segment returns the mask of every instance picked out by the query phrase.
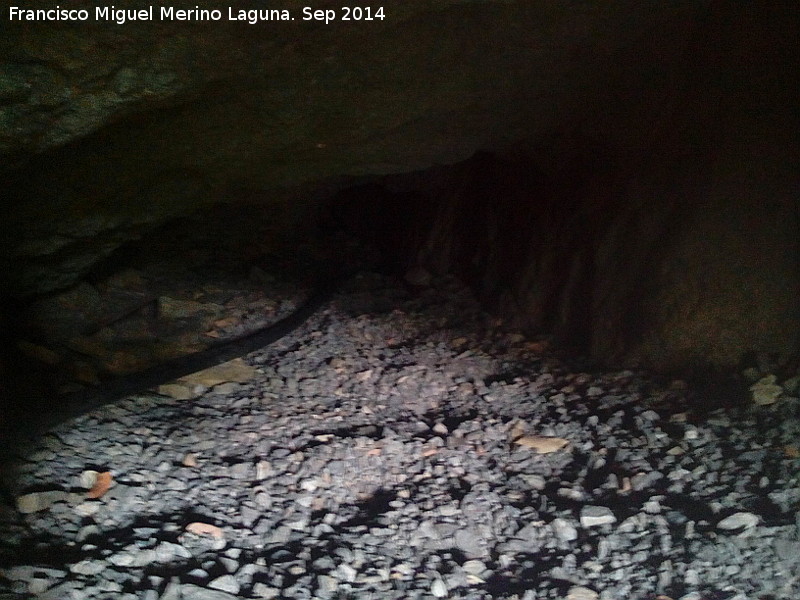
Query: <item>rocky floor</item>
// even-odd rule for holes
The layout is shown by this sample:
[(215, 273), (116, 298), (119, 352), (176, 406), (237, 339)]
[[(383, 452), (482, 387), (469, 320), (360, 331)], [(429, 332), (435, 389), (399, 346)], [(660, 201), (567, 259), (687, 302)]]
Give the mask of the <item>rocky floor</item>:
[(197, 387), (198, 397), (183, 399), (146, 393), (56, 427), (3, 474), (13, 504), (0, 511), (0, 598), (214, 600), (241, 598), (342, 599), (346, 598), (593, 599), (786, 599), (800, 597), (800, 461), (800, 406), (794, 382), (787, 382), (775, 404), (717, 411), (701, 418), (690, 410), (689, 391), (681, 381), (658, 383), (636, 372), (582, 372), (544, 354), (544, 346), (507, 331), (481, 312), (470, 294), (454, 280), (442, 279), (416, 292), (382, 276), (366, 273), (352, 280), (327, 307), (290, 335), (244, 359), (255, 371), (249, 380)]

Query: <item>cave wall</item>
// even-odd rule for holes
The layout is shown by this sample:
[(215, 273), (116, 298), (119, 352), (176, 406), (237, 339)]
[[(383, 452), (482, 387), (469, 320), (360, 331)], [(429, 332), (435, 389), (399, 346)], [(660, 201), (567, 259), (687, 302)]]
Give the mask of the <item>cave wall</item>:
[[(712, 165), (708, 156), (698, 156), (671, 171), (639, 172), (635, 178), (621, 176), (626, 170), (603, 162), (598, 155), (565, 160), (560, 171), (542, 170), (533, 157), (522, 160), (518, 154), (511, 160), (492, 155), (478, 155), (450, 173), (446, 185), (434, 175), (426, 193), (437, 214), (418, 221), (412, 230), (427, 232), (414, 252), (406, 253), (405, 269), (419, 263), (434, 272), (456, 272), (480, 291), (483, 301), (512, 325), (528, 333), (553, 335), (557, 345), (589, 356), (606, 365), (647, 367), (664, 373), (738, 367), (751, 354), (765, 353), (783, 364), (797, 354), (800, 331), (800, 215), (792, 173), (756, 168), (748, 172)], [(386, 185), (399, 194), (388, 205), (400, 203), (409, 194), (405, 177), (387, 179)]]
[[(685, 48), (691, 62), (659, 83), (660, 99), (644, 101), (630, 89), (642, 72), (609, 81), (603, 106), (618, 114), (599, 113), (580, 123), (571, 122), (534, 140), (521, 141), (509, 151), (475, 156), (447, 174), (432, 171), (427, 179), (403, 176), (386, 179), (386, 185), (402, 195), (415, 188), (424, 189), (438, 213), (417, 223), (427, 233), (413, 258), (436, 272), (456, 271), (478, 289), (486, 302), (516, 326), (528, 332), (554, 334), (558, 344), (589, 355), (607, 365), (641, 366), (663, 372), (735, 368), (756, 354), (773, 356), (778, 363), (788, 363), (800, 348), (800, 156), (796, 102), (789, 97), (798, 82), (797, 55), (788, 42), (798, 22), (779, 12), (758, 12), (745, 7), (731, 13), (714, 6)], [(643, 94), (655, 91), (642, 85)]]
[[(796, 115), (798, 6), (696, 1), (646, 3), (410, 0), (390, 9), (388, 19), (367, 25), (186, 23), (69, 24), (5, 22), (0, 45), (0, 187), (8, 200), (0, 211), (0, 271), (5, 295), (28, 297), (68, 287), (123, 245), (167, 221), (219, 202), (259, 201), (279, 206), (288, 229), (306, 222), (321, 199), (361, 179), (373, 182), (359, 192), (373, 228), (394, 249), (397, 263), (420, 262), (437, 271), (456, 271), (473, 283), (490, 306), (527, 331), (547, 332), (604, 362), (670, 370), (703, 363), (730, 367), (749, 351), (789, 354), (798, 350), (798, 119)], [(302, 3), (289, 0), (285, 8), (298, 11)]]
[[(691, 32), (706, 11), (703, 3), (687, 1), (649, 6), (633, 1), (615, 4), (574, 2), (560, 4), (514, 1), (410, 0), (387, 8), (387, 19), (370, 23), (325, 25), (300, 21), (265, 24), (134, 22), (124, 24), (5, 22), (0, 44), (0, 184), (10, 199), (0, 211), (0, 240), (6, 289), (18, 294), (36, 294), (59, 288), (79, 279), (99, 259), (156, 224), (224, 198), (235, 200), (241, 190), (271, 193), (300, 186), (321, 185), (340, 178), (406, 172), (465, 159), (478, 150), (497, 150), (525, 136), (534, 138), (561, 123), (585, 119), (590, 106), (601, 102), (610, 78), (640, 77), (630, 69), (643, 54), (655, 62), (643, 68), (667, 72), (677, 69)], [(76, 1), (71, 7), (94, 7), (90, 1)], [(50, 6), (46, 1), (32, 1), (27, 7)], [(291, 1), (284, 5), (296, 11), (303, 3)]]

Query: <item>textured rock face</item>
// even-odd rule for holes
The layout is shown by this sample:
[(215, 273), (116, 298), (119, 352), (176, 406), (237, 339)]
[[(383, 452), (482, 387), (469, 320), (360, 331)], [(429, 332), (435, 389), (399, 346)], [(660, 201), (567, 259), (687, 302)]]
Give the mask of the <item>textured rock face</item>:
[[(286, 0), (297, 21), (250, 26), (244, 23), (5, 23), (0, 46), (0, 186), (9, 199), (0, 210), (0, 266), (5, 292), (22, 297), (68, 286), (120, 246), (165, 221), (215, 202), (257, 198), (275, 204), (289, 229), (308, 219), (307, 190), (334, 190), (357, 178), (407, 172), (463, 160), (483, 149), (502, 159), (476, 159), (443, 175), (438, 171), (392, 183), (414, 200), (412, 214), (396, 211), (413, 235), (396, 240), (408, 256), (421, 250), (421, 260), (437, 267), (462, 269), (494, 304), (529, 329), (556, 330), (565, 340), (581, 340), (596, 356), (670, 369), (690, 362), (733, 363), (745, 350), (797, 350), (797, 253), (796, 119), (791, 112), (797, 80), (792, 33), (797, 8), (750, 8), (697, 2), (592, 4), (579, 3), (407, 1), (387, 9), (383, 22), (328, 25), (300, 21), (302, 3)], [(79, 0), (69, 6), (93, 8), (96, 4)], [(51, 7), (34, 0), (25, 7)]]
[[(517, 163), (488, 156), (476, 157), (451, 174), (444, 195), (436, 185), (427, 193), (435, 207), (410, 229), (427, 231), (418, 253), (405, 253), (406, 260), (418, 260), (435, 271), (457, 271), (480, 290), (489, 305), (528, 332), (553, 333), (560, 342), (609, 364), (639, 365), (666, 372), (713, 367), (735, 367), (750, 352), (773, 354), (784, 359), (797, 353), (800, 336), (800, 253), (798, 207), (788, 171), (776, 179), (758, 173), (739, 179), (734, 185), (701, 154), (694, 165), (670, 174), (668, 178), (616, 181), (606, 165), (578, 160), (563, 171), (536, 171), (534, 162)], [(409, 204), (411, 199), (401, 190), (393, 201)], [(389, 181), (392, 187), (403, 190), (404, 176)]]
[[(236, 190), (273, 190), (345, 177), (408, 171), (466, 158), (479, 149), (492, 149), (584, 117), (585, 107), (598, 100), (606, 80), (627, 69), (649, 31), (659, 31), (660, 42), (673, 49), (658, 64), (675, 62), (685, 42), (681, 26), (696, 21), (700, 9), (691, 2), (644, 10), (633, 2), (609, 8), (581, 4), (560, 6), (521, 2), (403, 2), (389, 9), (383, 22), (325, 25), (300, 21), (299, 1), (285, 4), (297, 10), (297, 22), (268, 24), (133, 22), (120, 26), (109, 23), (6, 23), (0, 50), (0, 159), (11, 201), (2, 217), (3, 237), (10, 242), (9, 288), (23, 293), (40, 292), (68, 284), (98, 259), (151, 225), (198, 208)], [(74, 8), (95, 6), (89, 2), (73, 2)], [(31, 1), (31, 8), (50, 5)]]
[[(390, 177), (385, 184), (396, 196), (383, 199), (389, 207), (406, 206), (419, 217), (400, 237), (410, 241), (425, 231), (416, 253), (408, 249), (401, 258), (419, 261), (436, 271), (456, 270), (473, 283), (494, 308), (528, 331), (554, 333), (559, 340), (610, 364), (641, 365), (661, 371), (734, 367), (750, 352), (787, 357), (800, 351), (800, 211), (797, 169), (800, 151), (792, 133), (799, 124), (786, 93), (787, 77), (797, 79), (784, 30), (768, 19), (714, 14), (704, 24), (707, 38), (695, 39), (687, 53), (693, 60), (680, 76), (680, 90), (662, 79), (662, 101), (640, 104), (621, 94), (622, 85), (609, 87), (605, 105), (587, 108), (593, 115), (580, 134), (568, 129), (501, 156), (480, 155), (449, 171), (435, 170), (422, 177)], [(641, 112), (632, 120), (600, 114), (601, 109), (623, 106)], [(762, 41), (771, 37), (782, 42), (771, 46)], [(356, 212), (366, 212), (369, 203), (363, 201)], [(390, 230), (376, 238), (390, 239)], [(421, 198), (412, 191), (424, 188)]]

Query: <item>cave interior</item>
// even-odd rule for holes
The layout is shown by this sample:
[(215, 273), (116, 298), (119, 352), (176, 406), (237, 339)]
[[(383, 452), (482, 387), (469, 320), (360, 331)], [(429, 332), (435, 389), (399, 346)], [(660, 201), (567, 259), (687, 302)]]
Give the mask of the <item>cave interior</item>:
[[(122, 26), (4, 22), (10, 35), (0, 43), (0, 186), (4, 346), (0, 358), (5, 500), (54, 489), (18, 475), (19, 463), (43, 440), (64, 439), (47, 431), (110, 410), (122, 399), (133, 413), (142, 394), (145, 407), (197, 402), (224, 389), (239, 399), (250, 375), (234, 372), (204, 379), (195, 372), (281, 342), (284, 335), (310, 340), (335, 319), (342, 337), (370, 315), (388, 319), (386, 338), (371, 349), (383, 371), (405, 368), (400, 350), (437, 335), (462, 351), (436, 369), (457, 370), (465, 352), (513, 351), (516, 362), (495, 355), (497, 371), (453, 380), (485, 399), (492, 385), (527, 385), (541, 377), (540, 366), (557, 364), (573, 378), (564, 389), (591, 399), (589, 379), (618, 376), (648, 382), (636, 401), (681, 425), (722, 417), (774, 424), (781, 414), (796, 419), (800, 349), (800, 126), (797, 36), (800, 12), (792, 3), (758, 7), (730, 2), (681, 2), (652, 5), (515, 2), (410, 2), (380, 23), (270, 25), (268, 37), (235, 23), (128, 23)], [(460, 409), (407, 413), (451, 432), (483, 409)], [(483, 590), (495, 597), (520, 596), (539, 575), (517, 573)], [(217, 566), (195, 580), (181, 571), (157, 572), (161, 594), (178, 575), (183, 585), (204, 584), (223, 573)], [(21, 532), (22, 563), (56, 564), (54, 542), (39, 556)], [(475, 307), (454, 301), (449, 316), (439, 294), (455, 288), (476, 301)], [(676, 593), (695, 589), (689, 578), (658, 588)], [(80, 545), (60, 541), (72, 564), (82, 559)], [(335, 352), (321, 361), (328, 369), (350, 368)], [(798, 456), (788, 441), (781, 459), (786, 469)], [(257, 597), (257, 578), (241, 586), (243, 597)], [(96, 459), (91, 472), (111, 470), (111, 458)], [(769, 508), (783, 520), (795, 508)], [(465, 326), (479, 311), (481, 328)], [(224, 359), (202, 359), (225, 347)]]

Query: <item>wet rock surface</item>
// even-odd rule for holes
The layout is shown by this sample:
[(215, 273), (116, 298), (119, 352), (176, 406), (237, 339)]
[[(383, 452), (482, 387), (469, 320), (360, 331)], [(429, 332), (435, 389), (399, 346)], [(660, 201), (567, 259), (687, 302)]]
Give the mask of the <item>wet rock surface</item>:
[(333, 302), (288, 336), (243, 360), (256, 371), (250, 380), (213, 385), (194, 400), (141, 394), (57, 427), (4, 469), (3, 480), (14, 502), (0, 511), (0, 589), (5, 597), (161, 599), (306, 598), (568, 598), (572, 599), (655, 598), (795, 598), (800, 591), (798, 450), (800, 401), (786, 389), (773, 404), (712, 413), (702, 420), (692, 413), (681, 382), (660, 383), (634, 372), (587, 372), (542, 353), (543, 344), (506, 330), (483, 312), (458, 280), (436, 278), (422, 290), (373, 273), (362, 273), (344, 286)]

